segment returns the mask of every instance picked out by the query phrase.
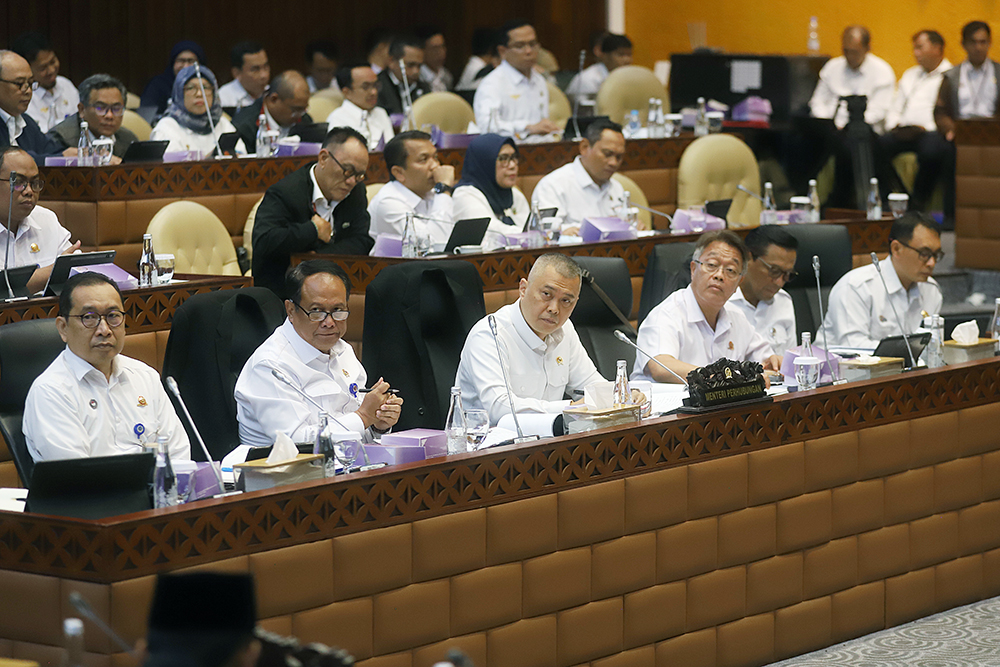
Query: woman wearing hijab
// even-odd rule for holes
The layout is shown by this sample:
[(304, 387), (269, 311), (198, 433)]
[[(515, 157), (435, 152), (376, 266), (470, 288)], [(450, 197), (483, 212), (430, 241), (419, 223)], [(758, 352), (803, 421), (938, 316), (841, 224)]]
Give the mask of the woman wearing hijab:
[[(229, 120), (222, 115), (222, 109), (216, 94), (217, 86), (215, 75), (206, 67), (200, 67), (201, 77), (196, 76), (196, 69), (193, 64), (181, 69), (175, 80), (170, 101), (164, 114), (152, 130), (149, 140), (170, 140), (166, 152), (200, 151), (203, 157), (209, 155), (216, 147), (217, 138), (223, 134), (237, 131)], [(240, 139), (235, 146), (237, 154), (244, 155), (248, 152)], [(212, 122), (215, 131), (212, 135)]]
[(170, 99), (174, 81), (178, 72), (185, 66), (194, 64), (194, 62), (205, 63), (205, 55), (201, 46), (194, 41), (184, 40), (175, 44), (171, 50), (169, 62), (165, 70), (151, 79), (146, 86), (141, 96), (141, 107), (155, 107), (157, 116), (163, 113)]
[(515, 186), (518, 175), (518, 153), (513, 139), (495, 134), (485, 134), (475, 138), (470, 144), (466, 152), (462, 169), (462, 177), (453, 194), (453, 213), (455, 221), (488, 217), (490, 222), (484, 244), (490, 249), (506, 245), (506, 241), (500, 235), (521, 232), (530, 212), (530, 205), (521, 191)]

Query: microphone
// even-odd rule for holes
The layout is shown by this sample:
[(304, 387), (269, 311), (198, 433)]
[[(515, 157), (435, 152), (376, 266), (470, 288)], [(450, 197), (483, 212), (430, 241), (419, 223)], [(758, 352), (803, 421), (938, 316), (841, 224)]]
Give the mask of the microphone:
[(638, 208), (667, 219), (672, 225), (673, 222), (673, 217), (667, 214), (657, 210), (644, 206), (643, 206), (633, 201), (630, 203), (632, 207)]
[(214, 122), (212, 115), (211, 108), (214, 104), (215, 97), (219, 91), (213, 91), (213, 103), (209, 104), (205, 88), (201, 76), (200, 63), (195, 59), (195, 71), (202, 97), (206, 104), (206, 112), (209, 122), (211, 132), (216, 145), (217, 159), (223, 158), (223, 152), (217, 135), (216, 134)]
[(405, 61), (401, 58), (398, 62), (399, 64), (403, 86), (403, 90), (401, 96), (401, 100), (403, 107), (403, 111), (406, 118), (406, 123), (409, 127), (405, 129), (415, 129), (415, 123), (412, 117), (412, 108), (413, 104), (412, 95), (406, 72)]
[(173, 376), (166, 376), (165, 383), (168, 388), (176, 398), (182, 410), (194, 433), (204, 455), (206, 459), (213, 471), (219, 485), (219, 493), (225, 493), (225, 486), (221, 474), (214, 461), (201, 435), (199, 430), (190, 413), (181, 395), (178, 384)]
[(812, 265), (816, 280), (818, 301), (820, 311), (821, 329), (823, 336), (823, 342), (825, 351), (826, 363), (833, 379), (834, 385), (840, 381), (839, 374), (835, 372), (831, 361), (825, 324), (825, 316), (823, 311), (821, 285), (820, 280), (820, 260), (817, 254), (812, 257)]
[(129, 645), (102, 620), (93, 610), (89, 604), (79, 593), (74, 591), (70, 593), (68, 597), (70, 602), (78, 612), (92, 622), (108, 637), (127, 653), (132, 654), (135, 649)]
[(513, 420), (518, 434), (514, 441), (514, 445), (539, 439), (538, 435), (530, 436), (525, 436), (521, 428), (513, 402), (513, 395), (508, 378), (497, 330), (495, 315), (491, 314), (487, 318), (492, 335), (496, 345), (501, 369)]
[(879, 276), (887, 295), (887, 299), (892, 309), (894, 316), (901, 331), (911, 364), (911, 368), (916, 368), (916, 364), (903, 321), (898, 314), (891, 300), (891, 296), (889, 292), (883, 275), (881, 271), (880, 263), (876, 253), (873, 250), (870, 254)]
[(12, 288), (9, 276), (10, 263), (9, 254), (11, 238), (12, 234), (10, 228), (11, 223), (15, 181), (19, 173), (12, 171), (9, 178), (10, 184), (10, 196), (8, 206), (8, 217), (6, 226), (7, 234), (5, 246), (5, 257), (4, 276), (8, 293), (8, 297), (3, 301), (6, 303), (17, 301), (27, 300), (26, 296), (16, 297)]
[(741, 184), (737, 184), (737, 189), (753, 197), (758, 200), (767, 207), (767, 203), (764, 198), (745, 187)]
[(579, 55), (578, 73), (576, 79), (578, 84), (578, 89), (574, 97), (574, 104), (572, 114), (574, 129), (575, 134), (573, 140), (578, 142), (582, 138), (578, 122), (579, 112), (579, 107), (581, 94), (579, 90), (579, 86), (582, 86), (582, 72), (584, 68), (586, 55), (586, 51), (581, 48)]
[(414, 218), (427, 221), (438, 222), (445, 224), (454, 225), (456, 221), (451, 221), (421, 214), (413, 213)]
[(646, 352), (640, 348), (634, 343), (623, 333), (619, 330), (615, 330), (615, 335), (618, 339), (634, 348), (634, 349), (638, 351), (667, 371), (677, 379), (687, 388), (689, 388), (688, 382), (684, 378), (661, 362), (652, 355)]

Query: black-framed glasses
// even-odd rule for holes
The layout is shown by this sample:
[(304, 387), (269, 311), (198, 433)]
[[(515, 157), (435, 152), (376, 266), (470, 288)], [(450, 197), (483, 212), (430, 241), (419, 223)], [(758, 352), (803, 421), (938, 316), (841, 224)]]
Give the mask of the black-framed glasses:
[(382, 89), (382, 84), (380, 80), (375, 82), (364, 82), (359, 84), (359, 88), (364, 92), (381, 91)]
[(20, 174), (12, 174), (9, 178), (4, 180), (9, 180), (11, 184), (11, 188), (16, 192), (23, 192), (29, 185), (33, 192), (38, 193), (43, 189), (45, 184), (43, 179), (39, 176), (30, 179)]
[(125, 108), (123, 104), (106, 105), (101, 103), (97, 103), (90, 106), (92, 107), (99, 116), (104, 116), (109, 112), (116, 116), (122, 116), (124, 112)]
[(506, 166), (510, 164), (519, 164), (520, 156), (516, 153), (504, 154), (499, 154), (497, 157), (497, 163)]
[(756, 259), (767, 268), (769, 277), (775, 280), (783, 277), (786, 282), (789, 282), (799, 275), (797, 271), (793, 270), (786, 271), (765, 261), (761, 257)]
[(739, 279), (743, 272), (729, 265), (724, 265), (714, 260), (703, 261), (695, 259), (694, 262), (700, 266), (703, 271), (709, 275), (713, 275), (721, 270), (724, 278), (731, 281)]
[(37, 90), (38, 82), (32, 79), (24, 80), (12, 80), (0, 79), (0, 81), (18, 87), (21, 92), (25, 92), (30, 89), (31, 91)]
[(540, 43), (537, 39), (525, 42), (514, 42), (507, 45), (507, 48), (522, 51), (530, 49), (536, 49), (536, 50), (540, 47)]
[(897, 239), (894, 239), (903, 246), (917, 253), (924, 264), (933, 258), (936, 263), (942, 261), (946, 254), (943, 250), (939, 249), (935, 252), (925, 248), (917, 249)]
[(114, 310), (104, 314), (92, 312), (88, 312), (81, 315), (70, 315), (70, 317), (79, 318), (84, 327), (90, 329), (94, 329), (98, 327), (102, 319), (113, 329), (121, 326), (124, 322), (125, 316), (123, 312)]
[(329, 317), (336, 321), (343, 321), (348, 319), (349, 315), (349, 310), (335, 310), (331, 311), (315, 310), (306, 311), (299, 303), (292, 301), (308, 318), (311, 322), (320, 323), (325, 321)]
[(331, 158), (340, 168), (343, 172), (345, 180), (348, 180), (354, 178), (357, 184), (365, 181), (367, 175), (363, 172), (359, 172), (352, 166), (345, 167), (333, 154), (334, 153), (328, 151), (328, 153)]

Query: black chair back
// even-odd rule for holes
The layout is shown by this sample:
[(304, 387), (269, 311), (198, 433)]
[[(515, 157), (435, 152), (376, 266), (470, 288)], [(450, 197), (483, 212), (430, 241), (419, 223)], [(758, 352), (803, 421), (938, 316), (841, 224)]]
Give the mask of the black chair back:
[(792, 298), (796, 320), (797, 338), (801, 339), (801, 333), (807, 331), (814, 333), (820, 328), (820, 304), (812, 262), (814, 254), (820, 257), (820, 282), (822, 295), (823, 313), (827, 311), (828, 297), (833, 285), (853, 267), (853, 261), (850, 237), (847, 228), (842, 225), (824, 224), (801, 224), (784, 227), (799, 241), (795, 267), (798, 274), (795, 279), (786, 284), (784, 288)]
[[(600, 373), (607, 379), (611, 380), (615, 378), (617, 360), (626, 359), (630, 373), (635, 356), (634, 349), (621, 341), (615, 335), (615, 331), (620, 330), (634, 340), (632, 333), (603, 301), (592, 287), (585, 282), (581, 287), (580, 298), (570, 318), (584, 347)], [(580, 266), (589, 272), (595, 282), (626, 317), (630, 316), (633, 299), (631, 279), (626, 261), (618, 257), (595, 257), (579, 256), (574, 258)]]
[(695, 242), (681, 242), (679, 243), (662, 243), (655, 246), (650, 254), (643, 280), (638, 317), (639, 324), (643, 321), (650, 311), (676, 290), (686, 288), (690, 283), (690, 263), (696, 244)]

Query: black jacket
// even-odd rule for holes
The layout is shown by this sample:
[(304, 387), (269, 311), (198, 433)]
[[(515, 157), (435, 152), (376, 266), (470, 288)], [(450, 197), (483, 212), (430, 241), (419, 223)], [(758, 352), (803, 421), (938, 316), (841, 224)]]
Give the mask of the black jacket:
[(367, 197), (364, 183), (357, 184), (348, 196), (333, 209), (333, 236), (328, 244), (319, 240), (312, 218), (313, 186), (310, 171), (315, 163), (310, 163), (280, 181), (268, 189), (257, 211), (253, 229), (253, 250), (252, 271), (255, 285), (269, 288), (284, 299), (284, 275), (290, 264), (290, 254), (313, 251), (328, 254), (367, 255), (375, 241), (369, 234), (370, 218), (367, 208)]
[[(403, 110), (402, 99), (399, 87), (394, 83), (389, 75), (389, 71), (387, 67), (378, 74), (378, 79), (381, 85), (378, 97), (378, 105), (384, 108), (390, 114), (402, 114)], [(415, 85), (413, 81), (410, 82), (411, 86), (411, 95), (413, 101), (430, 90), (428, 86), (425, 82), (418, 80)]]
[[(40, 127), (29, 115), (23, 113), (22, 117), (26, 124), (17, 140), (17, 145), (31, 155), (39, 166), (44, 166), (45, 157), (61, 155), (62, 151), (57, 143), (41, 132)], [(0, 122), (0, 149), (10, 145), (9, 133), (6, 123)]]
[[(51, 129), (46, 135), (63, 148), (77, 148), (80, 136), (80, 123), (79, 112), (67, 117)], [(134, 133), (125, 127), (121, 127), (114, 135), (115, 142), (112, 151), (114, 156), (123, 157), (129, 146), (139, 140)]]
[[(263, 96), (250, 105), (239, 110), (232, 118), (232, 122), (244, 144), (249, 152), (255, 152), (256, 148), (256, 137), (258, 126), (258, 120), (263, 104)], [(305, 114), (299, 122), (310, 125), (313, 121), (309, 115)]]

